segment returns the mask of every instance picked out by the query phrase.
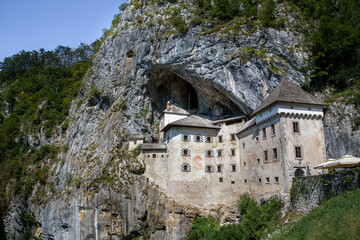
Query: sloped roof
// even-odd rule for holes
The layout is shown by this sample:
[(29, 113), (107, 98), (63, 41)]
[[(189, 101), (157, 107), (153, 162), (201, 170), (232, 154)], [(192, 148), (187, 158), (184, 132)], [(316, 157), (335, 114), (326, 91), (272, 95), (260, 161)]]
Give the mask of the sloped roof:
[(252, 126), (256, 124), (256, 117), (253, 117), (253, 118), (249, 120), (249, 121), (244, 124), (244, 126), (236, 133), (238, 134), (244, 131)]
[(300, 103), (308, 104), (321, 105), (326, 105), (326, 104), (314, 96), (307, 92), (303, 90), (299, 87), (289, 81), (285, 79), (284, 79), (268, 97), (257, 107), (253, 113), (253, 115), (257, 113), (271, 105), (276, 102)]
[(173, 126), (188, 127), (202, 128), (215, 129), (219, 129), (221, 128), (213, 124), (212, 123), (210, 120), (194, 115), (190, 115), (190, 116), (184, 118), (173, 122), (168, 124), (165, 128), (162, 129), (162, 131), (166, 131), (168, 129)]
[(169, 112), (166, 108), (163, 112), (164, 113), (173, 113), (178, 114), (189, 115), (189, 113), (185, 110), (181, 108), (174, 105), (171, 105), (170, 108)]

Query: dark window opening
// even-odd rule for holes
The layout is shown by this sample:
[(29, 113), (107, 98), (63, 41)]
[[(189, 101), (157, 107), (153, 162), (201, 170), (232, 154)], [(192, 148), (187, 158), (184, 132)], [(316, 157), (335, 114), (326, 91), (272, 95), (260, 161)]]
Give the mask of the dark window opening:
[(231, 155), (234, 156), (236, 155), (235, 149), (232, 149), (231, 151)]
[(245, 179), (244, 182), (247, 183), (247, 179)]
[(235, 184), (235, 181), (231, 181), (231, 184)]
[(273, 148), (273, 159), (276, 160), (278, 159), (278, 155), (277, 148)]
[(236, 165), (232, 165), (232, 172), (236, 172)]
[(231, 134), (231, 139), (232, 141), (236, 140), (236, 138), (235, 134)]
[(260, 163), (260, 158), (257, 158), (257, 163)]
[(244, 166), (246, 166), (246, 162), (243, 162)]
[(268, 177), (266, 177), (266, 183), (270, 183), (270, 178)]
[(296, 169), (295, 173), (295, 177), (301, 177), (305, 176), (305, 174), (304, 170), (300, 169)]
[(156, 154), (153, 154), (152, 157), (155, 158), (156, 158)]
[(196, 136), (195, 139), (196, 142), (200, 142), (201, 141), (201, 137), (200, 136)]
[(223, 178), (221, 176), (219, 179), (219, 182), (223, 182)]
[(262, 180), (260, 178), (258, 179), (259, 183), (262, 183)]
[(293, 122), (293, 132), (295, 133), (299, 133), (299, 123), (297, 122)]
[(295, 158), (297, 159), (301, 159), (302, 158), (301, 147), (295, 147)]
[(268, 160), (268, 151), (266, 150), (264, 150), (264, 162), (267, 162)]
[(266, 128), (263, 128), (262, 133), (263, 131), (263, 139), (266, 139)]
[(207, 136), (209, 137), (206, 137), (206, 142), (211, 143), (211, 137)]
[(222, 136), (219, 136), (218, 139), (218, 140), (221, 144), (223, 141)]
[(222, 151), (223, 150), (218, 150), (218, 157), (222, 157), (223, 156)]
[(273, 137), (276, 133), (275, 129), (275, 125), (273, 123), (271, 126), (271, 134)]
[(188, 142), (190, 138), (189, 137), (188, 135), (184, 135), (183, 137), (183, 141), (186, 142)]
[(274, 177), (275, 181), (275, 183), (279, 183), (279, 178), (278, 177)]
[(217, 171), (220, 172), (222, 172), (222, 166), (220, 165), (217, 166)]

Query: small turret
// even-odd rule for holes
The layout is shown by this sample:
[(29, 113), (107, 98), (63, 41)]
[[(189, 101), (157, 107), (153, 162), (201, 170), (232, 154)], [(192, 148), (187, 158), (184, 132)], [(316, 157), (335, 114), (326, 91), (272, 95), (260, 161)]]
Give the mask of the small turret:
[(167, 103), (166, 110), (169, 111), (170, 111), (170, 105), (171, 107), (170, 102), (171, 101), (167, 101)]

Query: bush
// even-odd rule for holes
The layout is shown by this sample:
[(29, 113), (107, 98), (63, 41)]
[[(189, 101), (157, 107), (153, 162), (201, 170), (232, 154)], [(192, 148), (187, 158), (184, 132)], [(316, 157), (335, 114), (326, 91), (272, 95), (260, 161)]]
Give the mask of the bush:
[(279, 218), (281, 209), (283, 205), (281, 199), (277, 197), (273, 197), (261, 205), (258, 204), (248, 196), (246, 195), (241, 198), (239, 205), (239, 210), (242, 216), (240, 224), (232, 224), (219, 227), (219, 222), (215, 219), (211, 217), (203, 218), (197, 218), (193, 223), (194, 227), (188, 239), (190, 240), (201, 239), (205, 239), (209, 240), (214, 239), (224, 240), (229, 239), (237, 239), (241, 240), (260, 239), (263, 235), (265, 229)]

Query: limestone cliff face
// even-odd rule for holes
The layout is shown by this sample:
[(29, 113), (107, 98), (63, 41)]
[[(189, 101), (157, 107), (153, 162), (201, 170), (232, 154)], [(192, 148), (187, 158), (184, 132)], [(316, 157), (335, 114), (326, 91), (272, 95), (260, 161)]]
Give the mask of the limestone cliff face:
[[(67, 147), (59, 157), (61, 161), (52, 165), (55, 192), (37, 188), (28, 202), (14, 201), (10, 213), (5, 221), (6, 230), (19, 238), (24, 226), (16, 225), (20, 220), (19, 211), (31, 211), (41, 226), (37, 230), (36, 234), (44, 239), (123, 239), (150, 234), (151, 239), (184, 239), (191, 229), (190, 219), (200, 215), (221, 213), (224, 221), (236, 221), (236, 203), (232, 206), (221, 206), (217, 209), (196, 209), (174, 199), (169, 199), (155, 186), (149, 185), (142, 175), (144, 168), (142, 161), (124, 148), (129, 134), (144, 134), (148, 143), (158, 138), (158, 117), (168, 101), (212, 119), (226, 115), (249, 114), (285, 77), (300, 85), (306, 80), (300, 69), (306, 65), (307, 52), (302, 48), (303, 36), (291, 29), (295, 17), (287, 16), (289, 28), (278, 30), (260, 27), (251, 31), (244, 25), (239, 33), (225, 33), (221, 30), (203, 34), (214, 27), (208, 22), (190, 22), (194, 18), (191, 1), (178, 1), (174, 4), (165, 3), (161, 6), (154, 4), (141, 4), (137, 9), (129, 2), (120, 24), (105, 41), (93, 62), (93, 66), (84, 79), (84, 88), (72, 105), (69, 118), (70, 124), (65, 134), (59, 133), (51, 142)], [(359, 134), (349, 140), (338, 138), (342, 133), (336, 130), (331, 118), (326, 118), (327, 126), (326, 134), (330, 139), (328, 148), (335, 155), (343, 150), (335, 148), (340, 142), (358, 140)], [(172, 7), (180, 7), (182, 16), (190, 27), (186, 33), (177, 33), (170, 23)]]

